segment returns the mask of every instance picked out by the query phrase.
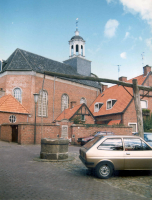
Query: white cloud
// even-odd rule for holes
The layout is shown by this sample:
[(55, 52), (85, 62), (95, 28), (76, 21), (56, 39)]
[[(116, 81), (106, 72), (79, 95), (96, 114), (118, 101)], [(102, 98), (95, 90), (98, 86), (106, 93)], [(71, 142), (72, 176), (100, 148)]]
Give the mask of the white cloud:
[(126, 59), (126, 52), (122, 52), (120, 55), (121, 58)]
[(105, 26), (105, 28), (104, 33), (106, 37), (113, 38), (111, 37), (115, 36), (115, 34), (116, 30), (119, 25), (119, 22), (118, 21), (114, 19), (109, 19), (111, 20), (108, 20)]
[(140, 35), (139, 40), (142, 41), (142, 37)]
[(106, 0), (108, 4), (109, 3), (110, 3), (114, 0)]
[(130, 34), (129, 32), (126, 32), (124, 39), (124, 40), (128, 38)]
[(131, 12), (132, 14), (139, 13), (142, 19), (147, 21), (148, 23), (148, 25), (149, 23), (152, 29), (152, 0), (119, 0), (123, 5), (125, 11), (127, 12)]
[(150, 39), (146, 39), (146, 44), (152, 51), (152, 38), (148, 38)]

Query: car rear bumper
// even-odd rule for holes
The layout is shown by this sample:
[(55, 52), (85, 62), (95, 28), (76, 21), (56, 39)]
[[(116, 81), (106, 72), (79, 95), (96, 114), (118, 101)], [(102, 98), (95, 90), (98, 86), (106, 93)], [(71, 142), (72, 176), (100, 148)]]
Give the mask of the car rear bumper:
[(80, 154), (79, 157), (80, 161), (81, 160), (84, 165), (88, 167), (89, 166), (90, 167), (94, 165), (94, 162), (87, 162)]

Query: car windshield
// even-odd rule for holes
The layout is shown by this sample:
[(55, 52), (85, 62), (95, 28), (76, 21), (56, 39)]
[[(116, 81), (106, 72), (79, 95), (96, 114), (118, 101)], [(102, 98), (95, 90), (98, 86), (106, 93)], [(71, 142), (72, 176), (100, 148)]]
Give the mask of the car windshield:
[(145, 141), (152, 141), (152, 134), (144, 134), (144, 137)]
[(96, 137), (91, 140), (84, 145), (83, 147), (88, 150), (89, 149), (98, 141), (105, 136), (100, 136), (102, 137)]

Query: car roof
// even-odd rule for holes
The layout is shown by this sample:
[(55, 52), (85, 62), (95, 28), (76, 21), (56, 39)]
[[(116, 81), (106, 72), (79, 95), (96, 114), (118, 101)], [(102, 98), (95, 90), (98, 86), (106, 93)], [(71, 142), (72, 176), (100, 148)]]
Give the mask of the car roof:
[[(127, 137), (132, 138), (141, 138), (139, 136), (125, 135), (104, 135), (104, 138), (121, 138), (119, 137), (124, 138), (129, 138)], [(97, 136), (97, 137), (101, 137), (99, 136), (101, 135)]]

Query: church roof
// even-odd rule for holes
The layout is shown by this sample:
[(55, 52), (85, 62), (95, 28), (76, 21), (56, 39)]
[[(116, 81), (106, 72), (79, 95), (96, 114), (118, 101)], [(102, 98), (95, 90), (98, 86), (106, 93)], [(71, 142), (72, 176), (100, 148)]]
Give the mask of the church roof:
[(83, 38), (81, 36), (77, 35), (74, 36), (70, 39), (73, 40), (83, 40)]
[[(3, 68), (1, 73), (5, 72), (6, 71), (34, 71), (38, 73), (44, 73), (44, 71), (53, 72), (59, 72), (64, 74), (75, 75), (79, 75), (75, 69), (71, 66), (48, 58), (43, 57), (39, 55), (34, 54), (18, 48), (18, 49), (15, 50), (11, 55), (3, 64)], [(91, 86), (96, 88), (100, 88), (99, 84), (95, 82), (86, 80), (79, 80), (63, 78), (62, 79), (70, 80), (70, 81), (79, 83), (85, 85)]]

